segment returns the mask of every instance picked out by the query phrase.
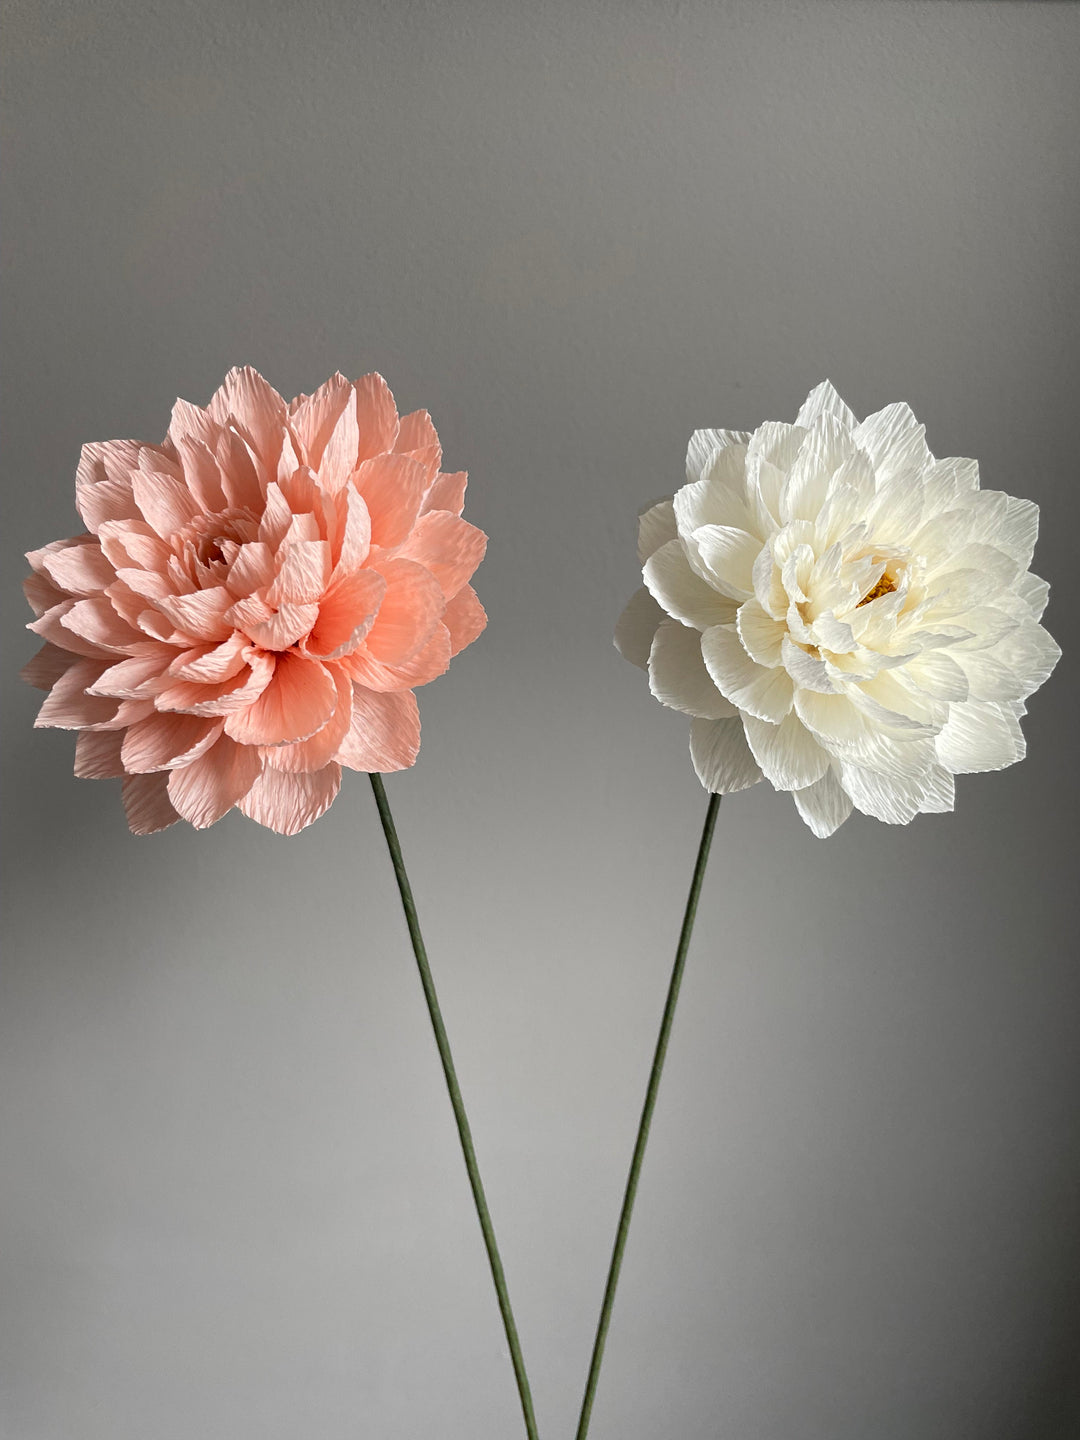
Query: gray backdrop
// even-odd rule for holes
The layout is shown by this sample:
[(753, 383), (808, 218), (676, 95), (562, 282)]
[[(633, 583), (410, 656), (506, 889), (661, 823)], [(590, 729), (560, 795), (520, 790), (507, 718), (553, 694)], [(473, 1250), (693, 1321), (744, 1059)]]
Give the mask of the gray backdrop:
[(429, 938), (547, 1437), (571, 1433), (634, 1128), (705, 800), (686, 756), (686, 729), (610, 646), (613, 621), (636, 582), (634, 512), (679, 483), (689, 431), (791, 417), (810, 386), (829, 375), (860, 414), (902, 397), (925, 419), (934, 452), (979, 456), (985, 485), (1036, 499), (1045, 513), (1036, 566), (1056, 587), (1047, 621), (1067, 655), (1025, 723), (1031, 758), (1005, 773), (961, 779), (958, 812), (895, 830), (859, 817), (820, 842), (765, 785), (724, 803), (593, 1422), (596, 1440), (1057, 1440), (1080, 1434), (1077, 1365), (1080, 1160), (1076, 879), (1077, 288), (1080, 8), (1048, 4), (416, 3), (8, 0), (5, 53), (6, 159), (4, 553), (7, 945), (2, 998), (2, 1432), (6, 1440), (500, 1440), (520, 1434), (510, 1369), (411, 956), (367, 781), (352, 775), (327, 819), (287, 842), (232, 814), (214, 830), (130, 838), (114, 783), (74, 780), (71, 735), (30, 729), (38, 698), (12, 678), (33, 647), (19, 590), (23, 550), (75, 532), (72, 479), (82, 440), (162, 436), (176, 394), (204, 403), (230, 364), (252, 362), (286, 395), (377, 367), (406, 408), (430, 408), (452, 467), (472, 472), (467, 514), (491, 535), (477, 586), (492, 616), (485, 636), (420, 697), (426, 737), (416, 769), (388, 782)]

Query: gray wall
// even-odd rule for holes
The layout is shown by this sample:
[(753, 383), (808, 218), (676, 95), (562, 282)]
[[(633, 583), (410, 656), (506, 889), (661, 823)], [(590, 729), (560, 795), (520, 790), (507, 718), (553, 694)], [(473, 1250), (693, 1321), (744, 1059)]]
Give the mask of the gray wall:
[(469, 514), (492, 538), (478, 581), (490, 629), (421, 699), (426, 739), (416, 769), (388, 781), (441, 986), (547, 1435), (571, 1432), (629, 1150), (704, 803), (686, 754), (686, 728), (611, 649), (610, 630), (635, 580), (636, 507), (677, 485), (690, 429), (787, 417), (826, 374), (861, 413), (903, 397), (926, 422), (935, 453), (978, 455), (986, 485), (1036, 499), (1045, 513), (1036, 568), (1056, 586), (1047, 621), (1067, 655), (1026, 721), (1031, 758), (1009, 772), (960, 780), (958, 813), (895, 830), (857, 816), (830, 842), (812, 839), (786, 800), (761, 787), (725, 802), (636, 1216), (593, 1429), (596, 1440), (1055, 1440), (1075, 1435), (1080, 1169), (1076, 848), (1077, 341), (1080, 7), (1047, 4), (417, 3), (7, 0), (5, 59), (4, 585), (7, 944), (0, 1011), (3, 1417), (4, 1440), (500, 1440), (520, 1433), (510, 1371), (426, 1019), (367, 782), (353, 775), (327, 819), (286, 842), (233, 815), (212, 831), (129, 837), (113, 782), (76, 782), (69, 734), (31, 731), (37, 697), (11, 678), (33, 647), (18, 586), (22, 550), (74, 532), (72, 473), (82, 440), (162, 434), (176, 394), (204, 402), (231, 363), (254, 363), (288, 396), (342, 370), (385, 372), (403, 405), (434, 413), (451, 467), (471, 470)]

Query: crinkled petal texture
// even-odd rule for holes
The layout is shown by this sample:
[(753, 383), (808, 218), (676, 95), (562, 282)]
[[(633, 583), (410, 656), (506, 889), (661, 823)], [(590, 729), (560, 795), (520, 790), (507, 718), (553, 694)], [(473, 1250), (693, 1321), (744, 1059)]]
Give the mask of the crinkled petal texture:
[(705, 789), (724, 794), (764, 779), (793, 795), (800, 815), (817, 836), (831, 835), (854, 809), (892, 824), (953, 808), (955, 774), (1005, 768), (1024, 757), (1023, 701), (1049, 677), (1061, 651), (1040, 623), (1049, 587), (1028, 571), (1039, 523), (1035, 504), (981, 488), (975, 461), (932, 457), (921, 425), (905, 404), (893, 404), (859, 422), (827, 381), (810, 394), (793, 425), (767, 422), (754, 432), (695, 431), (687, 453), (687, 482), (673, 497), (642, 512), (638, 530), (644, 585), (627, 606), (616, 630), (616, 646), (648, 673), (651, 691), (665, 705), (692, 717), (691, 756)]
[(431, 418), (422, 410), (399, 418), (392, 393), (377, 373), (351, 382), (338, 373), (315, 392), (287, 403), (254, 369), (233, 369), (205, 409), (178, 400), (164, 442), (113, 441), (84, 446), (76, 477), (76, 502), (88, 532), (31, 553), (26, 593), (37, 618), (30, 626), (46, 643), (23, 672), (29, 682), (48, 691), (36, 724), (77, 730), (76, 775), (120, 778), (131, 830), (149, 834), (182, 818), (203, 829), (234, 807), (280, 834), (294, 834), (325, 813), (340, 787), (342, 767), (386, 773), (413, 765), (421, 738), (414, 688), (435, 678), (483, 629), (487, 618), (469, 582), (484, 554), (486, 536), (461, 518), (466, 476), (441, 473), (441, 447)]

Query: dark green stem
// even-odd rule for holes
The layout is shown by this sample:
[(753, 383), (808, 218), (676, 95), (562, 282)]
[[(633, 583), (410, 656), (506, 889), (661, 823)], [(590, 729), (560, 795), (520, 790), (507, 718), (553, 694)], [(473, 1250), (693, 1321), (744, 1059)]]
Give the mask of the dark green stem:
[(395, 825), (381, 776), (372, 772), (370, 779), (397, 881), (405, 916), (452, 1107), (468, 1176), (495, 1287), (529, 1440), (539, 1440), (531, 1395), (503, 1268), (480, 1174), (470, 1127), (460, 1089)]
[(709, 801), (654, 1055), (610, 1263), (575, 1440), (585, 1440), (588, 1430), (641, 1169), (648, 1138), (677, 1002), (720, 801), (720, 795), (711, 795)]

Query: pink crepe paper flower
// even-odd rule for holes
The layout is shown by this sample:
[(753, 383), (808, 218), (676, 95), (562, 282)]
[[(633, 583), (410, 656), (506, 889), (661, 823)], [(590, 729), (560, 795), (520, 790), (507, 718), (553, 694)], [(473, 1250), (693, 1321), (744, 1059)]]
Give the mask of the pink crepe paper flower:
[(76, 730), (75, 775), (87, 778), (119, 777), (130, 829), (148, 835), (184, 818), (199, 829), (214, 824), (232, 807), (281, 834), (294, 834), (324, 814), (340, 788), (342, 768), (387, 773), (415, 763), (421, 729), (413, 688), (433, 680), (483, 629), (487, 618), (469, 582), (485, 551), (486, 536), (460, 518), (467, 475), (442, 473), (439, 438), (425, 410), (400, 418), (387, 383), (375, 373), (351, 383), (339, 373), (313, 393), (287, 403), (256, 371), (247, 367), (232, 370), (205, 410), (179, 399), (161, 445), (121, 439), (84, 446), (76, 476), (76, 503), (88, 532), (30, 553), (26, 594), (38, 618), (28, 626), (47, 642), (22, 673), (31, 684), (48, 691), (35, 725)]

